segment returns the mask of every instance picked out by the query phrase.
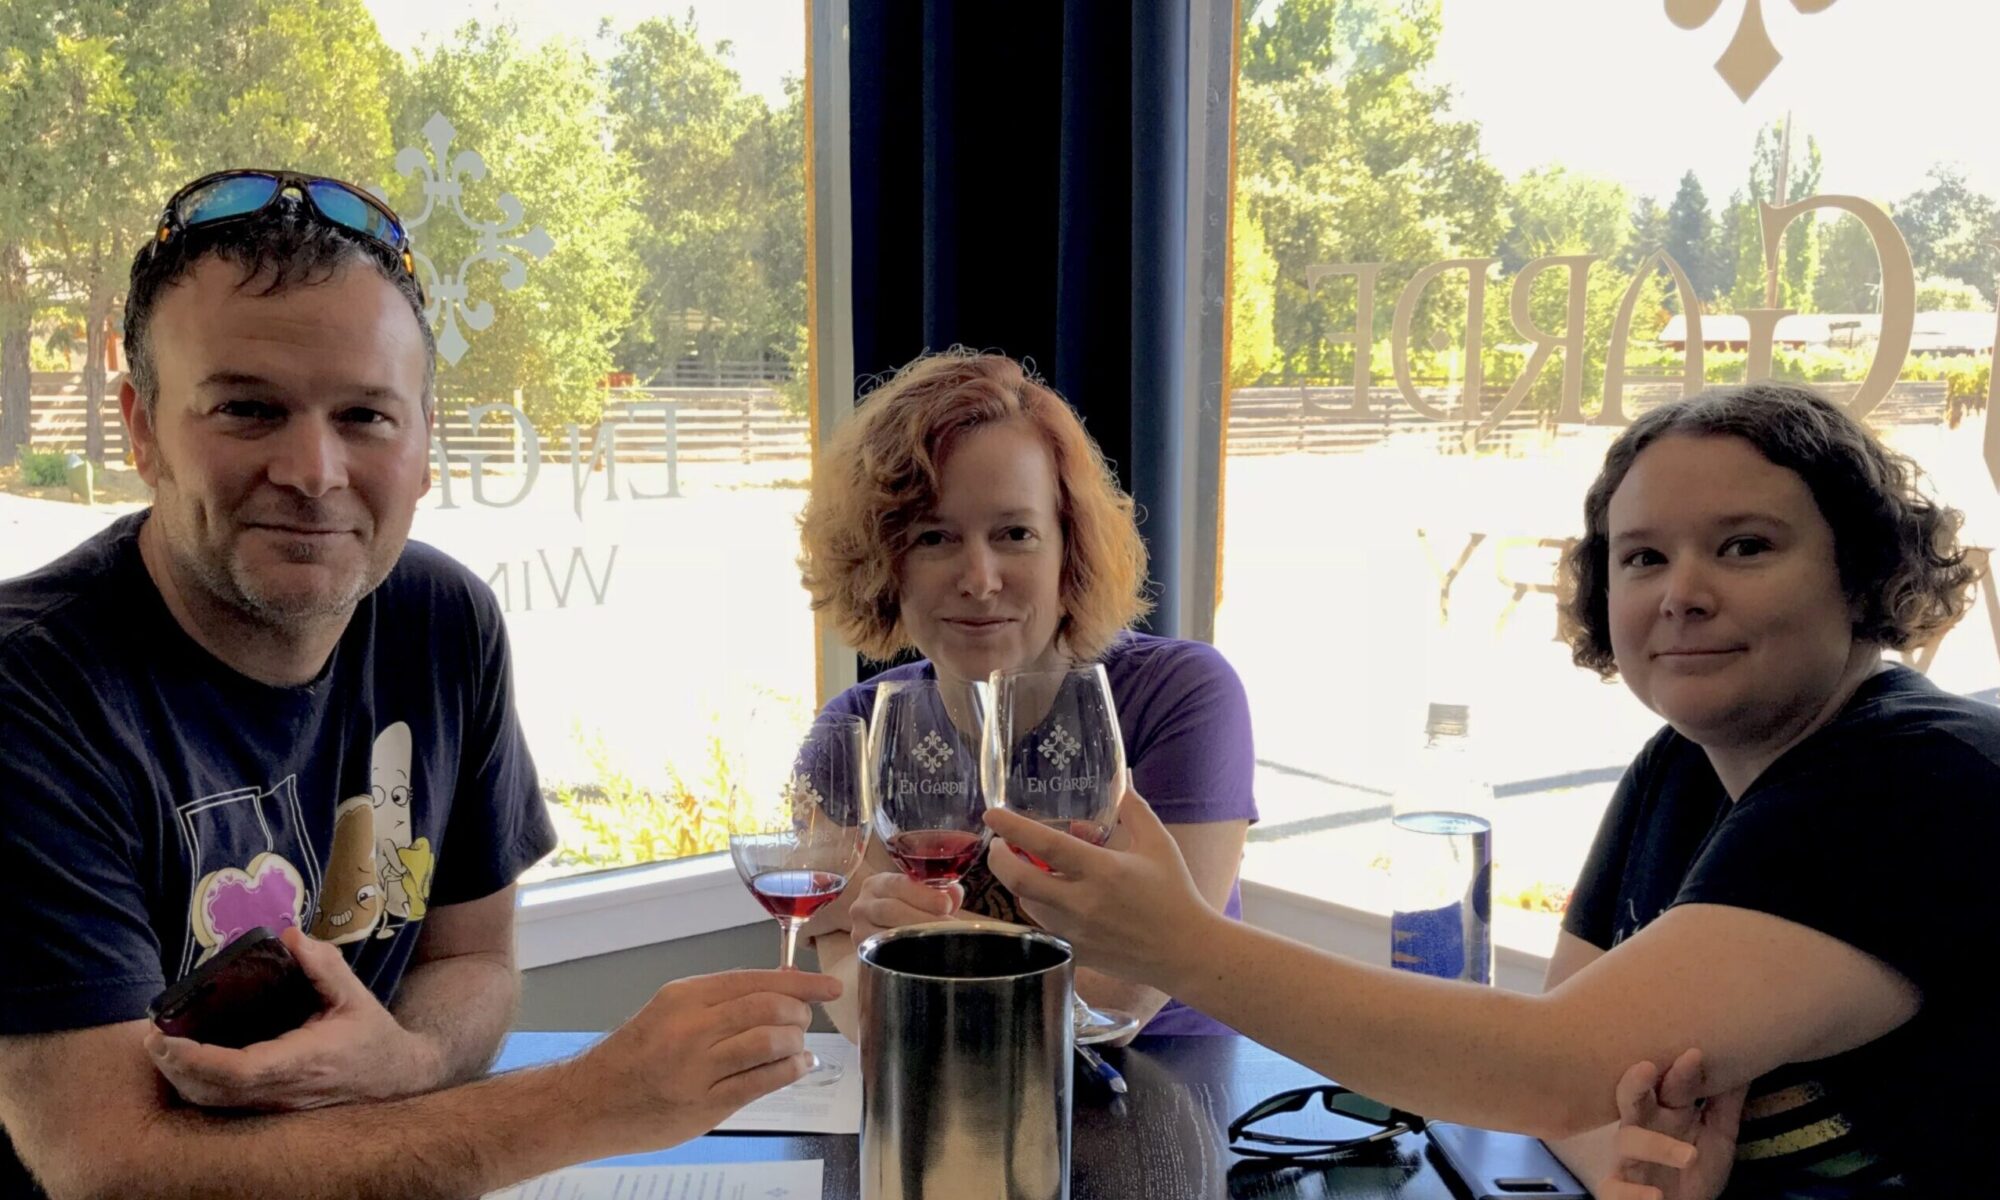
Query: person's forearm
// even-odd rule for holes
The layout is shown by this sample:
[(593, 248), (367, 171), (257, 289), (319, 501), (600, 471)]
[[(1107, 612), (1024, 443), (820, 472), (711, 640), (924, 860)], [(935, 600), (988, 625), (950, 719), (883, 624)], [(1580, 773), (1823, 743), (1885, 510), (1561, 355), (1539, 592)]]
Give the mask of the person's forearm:
[(1644, 1047), (1622, 1047), (1603, 1030), (1578, 1027), (1551, 998), (1440, 980), (1325, 954), (1263, 930), (1216, 915), (1179, 940), (1183, 948), (1144, 981), (1365, 1095), (1434, 1118), (1561, 1139), (1617, 1119), (1614, 1086), (1625, 1066), (1648, 1057)]
[(479, 1078), (489, 1068), (513, 1020), (519, 998), (519, 976), (511, 961), (501, 955), (465, 955), (414, 965), (401, 982), (391, 1012), (405, 1029), (422, 1038), (435, 1055), (434, 1074), (427, 1086), (412, 1087), (412, 1092), (453, 1085)]
[(261, 1200), (274, 1196), (311, 1200), (465, 1200), (575, 1162), (641, 1148), (610, 1136), (610, 1122), (597, 1119), (593, 1095), (571, 1064), (561, 1064), (398, 1100), (274, 1115), (219, 1115), (192, 1108), (175, 1108), (137, 1126), (115, 1131), (116, 1146), (80, 1147), (65, 1162), (32, 1164), (52, 1200)]

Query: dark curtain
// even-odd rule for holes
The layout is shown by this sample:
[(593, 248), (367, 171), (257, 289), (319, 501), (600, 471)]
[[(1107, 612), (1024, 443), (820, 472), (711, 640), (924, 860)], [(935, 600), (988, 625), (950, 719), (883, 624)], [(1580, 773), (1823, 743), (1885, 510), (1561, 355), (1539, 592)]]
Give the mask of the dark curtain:
[[(1030, 0), (1002, 3), (852, 0), (849, 25), (855, 366), (861, 389), (922, 352), (962, 344), (1029, 360), (1076, 408), (1138, 502), (1157, 580), (1173, 578), (1185, 496), (1171, 474), (1186, 432), (1179, 417), (1186, 268), (1187, 0)], [(1181, 635), (1178, 596), (1158, 588), (1153, 630)]]

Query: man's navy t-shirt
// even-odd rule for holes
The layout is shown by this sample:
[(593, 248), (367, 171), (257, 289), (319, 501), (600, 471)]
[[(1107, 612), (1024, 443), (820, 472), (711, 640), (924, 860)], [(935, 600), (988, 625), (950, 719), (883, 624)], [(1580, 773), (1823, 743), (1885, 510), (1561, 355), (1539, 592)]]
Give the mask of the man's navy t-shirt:
[[(394, 996), (428, 909), (482, 898), (510, 884), (556, 842), (514, 708), (503, 620), (489, 588), (439, 551), (411, 542), (382, 586), (363, 599), (321, 673), (304, 686), (268, 686), (233, 671), (193, 642), (170, 614), (138, 555), (143, 513), (124, 518), (41, 571), (0, 584), (0, 804), (8, 825), (0, 857), (0, 1036), (66, 1030), (139, 1019), (158, 992), (250, 927), (295, 925), (343, 948), (356, 974), (387, 1004)], [(0, 1151), (0, 1180), (15, 1165)]]

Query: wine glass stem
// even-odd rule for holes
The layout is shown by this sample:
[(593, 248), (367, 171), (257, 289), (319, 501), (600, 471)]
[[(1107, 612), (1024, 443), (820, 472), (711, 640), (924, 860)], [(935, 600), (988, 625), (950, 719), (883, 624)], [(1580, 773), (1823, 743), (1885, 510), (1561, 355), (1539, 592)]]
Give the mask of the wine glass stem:
[(803, 923), (797, 919), (779, 918), (781, 932), (781, 969), (796, 969), (795, 960), (799, 931)]

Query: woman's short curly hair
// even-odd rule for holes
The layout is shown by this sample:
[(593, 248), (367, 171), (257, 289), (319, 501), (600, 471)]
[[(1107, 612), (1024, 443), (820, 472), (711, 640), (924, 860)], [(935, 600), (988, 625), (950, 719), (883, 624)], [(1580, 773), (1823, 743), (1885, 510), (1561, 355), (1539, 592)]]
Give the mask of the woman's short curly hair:
[(1054, 455), (1063, 546), (1060, 593), (1063, 612), (1056, 636), (1069, 653), (1084, 660), (1099, 656), (1117, 634), (1146, 613), (1146, 549), (1137, 529), (1133, 505), (1069, 404), (1010, 357), (956, 348), (911, 362), (866, 397), (852, 416), (824, 443), (802, 517), (799, 565), (815, 611), (827, 612), (844, 639), (867, 655), (883, 660), (911, 647), (900, 613), (901, 568), (911, 527), (935, 508), (943, 465), (957, 441), (973, 429), (1006, 422), (1027, 422)]
[(1638, 456), (1655, 441), (1669, 435), (1742, 438), (1770, 462), (1800, 476), (1833, 532), (1841, 586), (1855, 608), (1854, 637), (1893, 649), (1906, 649), (1921, 642), (1965, 612), (1976, 573), (1956, 539), (1963, 515), (1930, 499), (1920, 489), (1921, 472), (1913, 461), (1884, 447), (1864, 426), (1811, 388), (1773, 381), (1716, 389), (1654, 409), (1637, 419), (1612, 445), (1584, 503), (1585, 535), (1565, 552), (1560, 568), (1562, 632), (1576, 663), (1608, 679), (1616, 675), (1608, 621), (1608, 505)]

